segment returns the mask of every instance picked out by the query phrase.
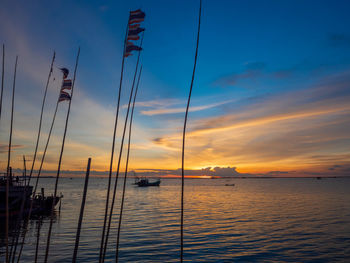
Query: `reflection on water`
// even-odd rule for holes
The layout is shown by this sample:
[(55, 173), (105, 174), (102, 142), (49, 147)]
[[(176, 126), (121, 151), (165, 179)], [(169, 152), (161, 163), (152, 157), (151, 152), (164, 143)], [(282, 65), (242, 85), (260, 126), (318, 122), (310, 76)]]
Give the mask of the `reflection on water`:
[[(312, 179), (249, 179), (187, 180), (185, 188), (185, 223), (184, 240), (185, 248), (184, 259), (193, 262), (222, 262), (301, 261), (341, 261), (345, 262), (350, 256), (350, 179), (333, 178), (320, 180)], [(163, 179), (160, 187), (140, 188), (131, 185), (133, 180), (128, 181), (120, 244), (120, 262), (179, 262), (180, 181), (173, 179)], [(71, 262), (80, 207), (83, 179), (70, 179), (63, 178), (60, 182), (59, 189), (64, 195), (61, 212), (54, 224), (50, 255), (50, 262)], [(91, 178), (89, 186), (78, 256), (79, 262), (96, 262), (98, 258), (101, 229), (103, 222), (105, 190), (107, 179)], [(40, 224), (39, 262), (44, 256), (49, 219), (44, 217), (40, 223), (38, 219), (31, 219), (22, 258), (26, 262), (33, 262), (38, 229)], [(117, 223), (119, 208), (116, 206), (110, 240), (110, 244), (106, 258), (108, 262), (114, 262)], [(53, 179), (43, 179), (43, 186), (49, 193), (53, 183)], [(4, 237), (2, 232), (0, 239), (3, 244)], [(224, 186), (233, 182), (236, 186)]]

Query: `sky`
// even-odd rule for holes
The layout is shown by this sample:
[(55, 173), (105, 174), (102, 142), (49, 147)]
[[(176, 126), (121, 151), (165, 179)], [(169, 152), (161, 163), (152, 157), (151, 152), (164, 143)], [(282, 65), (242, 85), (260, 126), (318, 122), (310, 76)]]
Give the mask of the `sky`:
[[(350, 175), (350, 19), (348, 12), (350, 5), (349, 1), (215, 1), (203, 0), (202, 18), (198, 58), (187, 129), (185, 167), (191, 175), (236, 176), (240, 175), (283, 176)], [(85, 169), (88, 156), (92, 158), (92, 169), (97, 172), (108, 171), (121, 67), (123, 43), (129, 11), (140, 8), (146, 13), (143, 49), (140, 56), (143, 69), (135, 111), (131, 143), (130, 169), (139, 173), (177, 175), (181, 166), (182, 127), (194, 60), (199, 1), (154, 1), (150, 0), (112, 1), (95, 0), (81, 1), (16, 1), (2, 0), (0, 12), (0, 43), (5, 43), (5, 81), (3, 107), (0, 123), (0, 170), (6, 170), (10, 120), (11, 94), (15, 56), (19, 56), (16, 85), (13, 142), (11, 167), (23, 168), (22, 155), (31, 163), (34, 149), (43, 93), (53, 52), (57, 52), (52, 80), (50, 84), (45, 108), (38, 160), (42, 155), (59, 90), (62, 76), (58, 68), (66, 67), (73, 71), (77, 51), (80, 46), (81, 51), (63, 161), (62, 170), (81, 171)], [(67, 102), (59, 104), (58, 114), (44, 167), (47, 172), (57, 169), (59, 151), (62, 139)], [(116, 152), (118, 153), (128, 98), (137, 59), (136, 53), (126, 59), (121, 104), (121, 120), (118, 125)]]

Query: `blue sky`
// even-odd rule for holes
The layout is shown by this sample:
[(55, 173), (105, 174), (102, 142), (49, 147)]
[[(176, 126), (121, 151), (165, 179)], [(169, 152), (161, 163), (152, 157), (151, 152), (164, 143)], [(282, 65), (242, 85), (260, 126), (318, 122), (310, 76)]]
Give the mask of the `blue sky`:
[[(347, 122), (349, 115), (350, 30), (349, 1), (204, 1), (198, 64), (190, 116), (187, 161), (187, 166), (192, 169), (211, 167), (237, 167), (238, 171), (259, 173), (273, 170), (324, 172), (336, 165), (348, 169), (350, 157), (349, 148), (349, 126)], [(141, 60), (144, 68), (136, 110), (131, 167), (136, 169), (167, 168), (175, 169), (179, 167), (181, 146), (179, 138), (192, 71), (198, 15), (198, 1), (10, 1), (4, 0), (0, 12), (0, 41), (6, 45), (6, 68), (5, 107), (9, 107), (11, 79), (15, 54), (19, 54), (19, 65), (16, 101), (14, 144), (19, 146), (14, 152), (14, 165), (20, 167), (20, 156), (32, 154), (43, 88), (53, 50), (57, 52), (56, 66), (73, 67), (77, 47), (81, 46), (81, 58), (79, 64), (76, 91), (73, 101), (71, 124), (68, 135), (70, 143), (66, 150), (66, 169), (78, 170), (83, 168), (88, 155), (94, 157), (96, 170), (107, 170), (119, 79), (124, 35), (129, 11), (140, 8), (146, 12), (144, 49)], [(62, 105), (46, 168), (55, 169), (64, 112)], [(122, 103), (126, 103), (136, 59), (136, 55), (127, 59)], [(50, 88), (45, 123), (49, 123), (59, 84), (57, 80)], [(1, 143), (4, 149), (8, 136), (9, 111), (5, 109), (0, 125)], [(3, 170), (6, 156), (3, 151), (0, 165)], [(44, 139), (48, 124), (44, 124)], [(55, 69), (56, 79), (61, 74)]]

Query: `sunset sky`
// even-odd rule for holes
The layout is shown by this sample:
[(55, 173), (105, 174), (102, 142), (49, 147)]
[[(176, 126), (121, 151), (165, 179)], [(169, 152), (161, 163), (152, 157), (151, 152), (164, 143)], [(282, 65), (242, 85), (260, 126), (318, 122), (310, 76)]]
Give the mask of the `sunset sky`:
[[(185, 167), (195, 174), (226, 175), (250, 174), (267, 175), (350, 175), (350, 1), (216, 1), (204, 0), (197, 70), (193, 90), (188, 126)], [(13, 168), (22, 168), (22, 155), (32, 160), (43, 92), (53, 51), (57, 53), (54, 73), (55, 81), (51, 82), (45, 111), (39, 158), (41, 157), (59, 90), (61, 75), (58, 68), (64, 66), (73, 70), (77, 48), (82, 47), (63, 162), (63, 170), (84, 170), (88, 156), (92, 158), (92, 169), (98, 171), (108, 170), (120, 72), (124, 34), (129, 11), (140, 8), (146, 12), (144, 43), (141, 57), (143, 72), (135, 111), (130, 162), (130, 168), (142, 171), (156, 171), (167, 174), (176, 174), (181, 165), (182, 126), (192, 71), (198, 20), (198, 1), (154, 1), (150, 0), (112, 1), (93, 0), (85, 1), (25, 1), (3, 0), (0, 9), (0, 44), (4, 43), (6, 47), (4, 100), (0, 125), (0, 170), (6, 170), (8, 145), (11, 92), (15, 55), (19, 55), (15, 104), (12, 163)], [(61, 102), (44, 170), (56, 170), (68, 102)], [(124, 117), (136, 59), (136, 53), (127, 59), (122, 94), (122, 116)], [(119, 126), (116, 151), (119, 152), (122, 121)]]

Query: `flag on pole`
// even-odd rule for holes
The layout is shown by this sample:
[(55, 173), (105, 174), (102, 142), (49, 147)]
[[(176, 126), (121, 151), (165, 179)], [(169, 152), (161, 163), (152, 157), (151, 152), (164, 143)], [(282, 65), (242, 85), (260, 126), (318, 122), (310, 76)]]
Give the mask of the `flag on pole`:
[(128, 35), (127, 40), (139, 40), (140, 39), (139, 35)]
[(61, 90), (62, 90), (66, 89), (71, 90), (72, 86), (72, 80), (70, 79), (64, 79), (62, 85)]
[(60, 95), (59, 98), (59, 102), (67, 100), (71, 100), (71, 98), (70, 94), (65, 91), (61, 89)]
[(139, 27), (135, 29), (130, 29), (129, 27), (128, 36), (133, 35), (137, 35), (145, 30), (145, 28), (141, 28)]
[(129, 22), (130, 25), (136, 23), (138, 23), (144, 21), (145, 15), (145, 13), (139, 9), (138, 10), (132, 11), (130, 11)]
[(125, 55), (123, 56), (127, 57), (131, 55), (131, 51), (140, 51), (143, 49), (140, 47), (135, 45), (131, 42), (128, 41), (126, 46)]
[(68, 77), (69, 71), (67, 68), (60, 68), (61, 72), (62, 70), (63, 75), (63, 79), (66, 79)]
[(139, 34), (145, 30), (145, 28), (141, 28), (140, 26), (140, 22), (144, 21), (145, 15), (145, 13), (139, 9), (138, 10), (132, 11), (130, 13), (129, 20), (129, 24), (127, 37), (127, 41), (125, 50), (124, 57), (126, 57), (130, 56), (132, 51), (140, 51), (143, 49), (132, 42), (129, 41), (132, 40), (139, 40), (140, 38)]
[(132, 25), (129, 25), (129, 30), (134, 30), (140, 27), (140, 24), (136, 24)]

